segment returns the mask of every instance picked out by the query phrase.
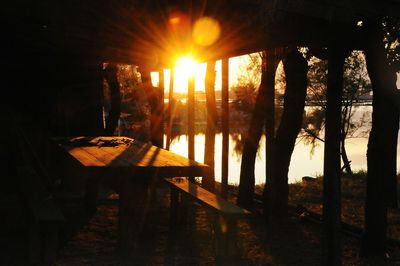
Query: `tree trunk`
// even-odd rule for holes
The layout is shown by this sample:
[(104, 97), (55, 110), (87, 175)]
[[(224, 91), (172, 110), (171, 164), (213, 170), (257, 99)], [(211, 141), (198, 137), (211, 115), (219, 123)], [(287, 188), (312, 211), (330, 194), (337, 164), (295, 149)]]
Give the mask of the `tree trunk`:
[(343, 168), (347, 174), (352, 175), (351, 162), (348, 158), (345, 146), (345, 136), (343, 136), (341, 140), (341, 156), (343, 164), (342, 170)]
[(344, 170), (347, 174), (352, 175), (351, 162), (348, 157), (347, 154), (345, 145), (346, 137), (348, 133), (348, 129), (350, 125), (350, 121), (351, 117), (352, 107), (354, 103), (353, 99), (352, 98), (350, 102), (345, 102), (342, 110), (341, 133), (341, 156), (343, 164), (342, 168), (342, 172)]
[(106, 122), (105, 131), (105, 135), (113, 135), (118, 123), (118, 120), (120, 116), (121, 108), (121, 97), (118, 79), (117, 78), (117, 68), (115, 64), (109, 64), (105, 70), (105, 78), (108, 84), (110, 90), (111, 106)]
[(273, 155), (273, 147), (275, 139), (275, 77), (276, 69), (278, 65), (278, 58), (277, 54), (278, 50), (276, 49), (271, 53), (267, 53), (266, 56), (267, 68), (266, 79), (265, 83), (267, 93), (266, 97), (267, 97), (265, 109), (265, 124), (266, 138), (265, 142), (266, 178), (265, 185), (263, 193), (264, 209), (264, 213), (267, 223), (269, 218), (268, 216), (269, 212), (269, 208), (268, 199), (270, 195), (272, 179), (271, 181), (271, 174)]
[(341, 183), (340, 179), (341, 171), (340, 142), (341, 144), (341, 108), (343, 85), (344, 52), (342, 47), (336, 41), (332, 41), (329, 47), (328, 72), (327, 98), (326, 113), (326, 123), (324, 157), (323, 201), (323, 219), (322, 262), (323, 265), (341, 265), (341, 239), (340, 235), (341, 215)]
[(143, 84), (143, 88), (146, 94), (147, 100), (150, 106), (151, 113), (150, 120), (150, 139), (153, 145), (163, 148), (163, 137), (162, 139), (163, 131), (163, 88), (162, 84), (162, 89), (158, 88), (152, 86), (151, 75), (150, 71), (145, 69), (140, 70), (142, 83)]
[(397, 141), (399, 126), (399, 107), (395, 102), (396, 94), (398, 98), (399, 92), (396, 87), (396, 73), (391, 70), (388, 63), (383, 42), (382, 23), (380, 19), (368, 21), (365, 25), (365, 31), (369, 33), (366, 45), (366, 52), (367, 68), (371, 80), (373, 91), (373, 102), (372, 127), (369, 138), (367, 156), (367, 164), (368, 168), (367, 181), (367, 190), (365, 210), (365, 231), (362, 243), (361, 255), (366, 256), (373, 256), (384, 257), (386, 249), (387, 211), (387, 206), (397, 206), (396, 181), (396, 175)]
[[(253, 202), (253, 197), (255, 186), (255, 175), (254, 177), (255, 160), (260, 138), (261, 136), (265, 118), (264, 106), (266, 105), (266, 90), (265, 81), (266, 69), (263, 67), (262, 72), (261, 82), (259, 87), (253, 112), (248, 131), (244, 139), (244, 143), (241, 164), (239, 191), (237, 202), (238, 205), (245, 207), (250, 207)], [(263, 66), (265, 63), (265, 56), (262, 59)]]
[(206, 97), (207, 115), (207, 124), (205, 136), (205, 142), (204, 163), (210, 166), (212, 170), (212, 177), (214, 177), (214, 167), (215, 163), (214, 159), (215, 153), (215, 136), (216, 132), (217, 112), (216, 106), (215, 87), (215, 80), (216, 76), (215, 69), (215, 61), (211, 61), (207, 63), (206, 75), (205, 80)]
[(270, 218), (276, 218), (281, 221), (285, 220), (287, 216), (288, 206), (288, 174), (291, 157), (298, 134), (301, 128), (304, 110), (307, 87), (307, 77), (308, 65), (306, 60), (297, 50), (293, 50), (284, 58), (284, 68), (286, 79), (286, 88), (284, 98), (284, 109), (280, 124), (276, 134), (275, 141), (273, 147), (273, 154), (271, 157), (270, 175), (271, 183), (270, 195), (267, 202), (269, 212), (268, 214)]
[[(249, 207), (253, 204), (253, 197), (255, 186), (255, 178), (254, 174), (255, 160), (259, 142), (262, 132), (266, 115), (267, 98), (268, 94), (267, 89), (267, 81), (272, 81), (272, 87), (274, 81), (277, 64), (276, 65), (276, 60), (272, 53), (267, 57), (263, 56), (262, 63), (263, 64), (261, 82), (255, 104), (253, 113), (248, 131), (245, 137), (241, 165), (240, 179), (238, 200), (237, 202), (240, 206)], [(269, 67), (266, 67), (267, 63)]]

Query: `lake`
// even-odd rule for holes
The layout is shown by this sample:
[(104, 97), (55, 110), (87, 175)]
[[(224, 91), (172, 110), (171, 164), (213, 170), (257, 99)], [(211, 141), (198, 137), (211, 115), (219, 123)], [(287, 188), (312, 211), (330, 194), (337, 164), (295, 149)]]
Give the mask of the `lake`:
[[(324, 146), (321, 141), (312, 151), (311, 145), (305, 144), (299, 137), (292, 156), (289, 172), (289, 183), (300, 181), (303, 176), (315, 176), (320, 175), (323, 171), (323, 160)], [(348, 156), (351, 161), (352, 170), (354, 171), (367, 169), (366, 155), (368, 139), (366, 134), (362, 137), (354, 137), (346, 139), (346, 148)], [(239, 184), (241, 158), (241, 154), (234, 149), (238, 135), (236, 134), (234, 139), (230, 134), (229, 148), (229, 184)], [(265, 135), (260, 139), (260, 146), (256, 160), (255, 171), (256, 184), (260, 184), (265, 183)], [(217, 182), (221, 180), (222, 133), (217, 133), (215, 139), (215, 173)], [(187, 135), (178, 135), (172, 140), (170, 150), (187, 157)], [(205, 135), (201, 133), (195, 135), (195, 160), (203, 163), (204, 155), (204, 149)], [(353, 119), (356, 120), (365, 115), (370, 115), (371, 106), (358, 107)], [(400, 145), (398, 145), (397, 152), (397, 168), (399, 173), (400, 157)], [(358, 129), (359, 132), (369, 130), (368, 125)], [(355, 135), (363, 135), (356, 132)]]

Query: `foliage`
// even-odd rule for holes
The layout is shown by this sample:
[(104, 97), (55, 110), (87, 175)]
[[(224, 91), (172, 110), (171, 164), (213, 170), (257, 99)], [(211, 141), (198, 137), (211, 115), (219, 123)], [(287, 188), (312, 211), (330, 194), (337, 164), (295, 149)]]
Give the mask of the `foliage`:
[[(344, 174), (341, 176), (342, 206), (342, 221), (349, 224), (360, 228), (364, 228), (364, 208), (366, 193), (366, 179), (367, 173), (364, 171), (356, 171), (351, 176)], [(289, 198), (290, 204), (299, 207), (296, 209), (303, 209), (305, 213), (310, 212), (322, 214), (323, 175), (311, 180), (305, 180), (289, 185)], [(396, 239), (400, 239), (399, 216), (399, 211), (393, 208), (389, 208), (388, 213), (388, 236)], [(400, 191), (400, 186), (398, 186), (396, 190)], [(396, 177), (400, 180), (400, 174)]]
[(384, 41), (390, 65), (396, 72), (400, 71), (400, 18), (390, 17), (385, 17), (383, 21), (383, 29), (385, 34), (384, 37)]
[(238, 111), (247, 112), (251, 112), (254, 106), (255, 101), (261, 80), (261, 63), (262, 53), (254, 53), (247, 55), (246, 59), (242, 59), (242, 64), (240, 64), (240, 75), (238, 76), (236, 84), (232, 87), (235, 97), (233, 100), (233, 107)]
[[(120, 134), (141, 138), (141, 137), (145, 138), (149, 129), (150, 110), (145, 93), (141, 85), (140, 74), (137, 70), (137, 67), (132, 65), (127, 65), (117, 64), (117, 77), (121, 99), (121, 113), (120, 118), (121, 126), (117, 129)], [(110, 108), (110, 93), (107, 82), (103, 81), (104, 93), (104, 103), (106, 116)]]
[[(245, 113), (251, 113), (253, 109), (258, 91), (261, 81), (262, 62), (263, 52), (257, 53), (249, 54), (246, 59), (243, 59), (243, 61), (240, 65), (240, 74), (237, 79), (236, 84), (232, 87), (235, 97), (233, 100), (233, 107), (238, 111)], [(285, 87), (286, 86), (285, 75), (283, 68), (283, 64), (284, 63), (280, 62), (277, 68), (275, 80), (275, 97), (277, 104), (281, 105), (282, 104)]]
[[(366, 116), (356, 120), (353, 119), (356, 104), (360, 103), (364, 100), (368, 100), (371, 92), (371, 85), (366, 68), (365, 55), (360, 51), (354, 51), (345, 59), (344, 68), (343, 93), (342, 108), (342, 125), (341, 125), (342, 139), (343, 143), (347, 137), (364, 135), (366, 133), (358, 129), (365, 127), (367, 122)], [(307, 101), (311, 106), (305, 115), (303, 123), (302, 138), (306, 143), (312, 144), (313, 149), (318, 141), (323, 141), (323, 136), (321, 136), (325, 126), (325, 122), (327, 79), (328, 72), (327, 61), (319, 59), (315, 57), (310, 57), (309, 61), (310, 69), (308, 75), (309, 83)]]

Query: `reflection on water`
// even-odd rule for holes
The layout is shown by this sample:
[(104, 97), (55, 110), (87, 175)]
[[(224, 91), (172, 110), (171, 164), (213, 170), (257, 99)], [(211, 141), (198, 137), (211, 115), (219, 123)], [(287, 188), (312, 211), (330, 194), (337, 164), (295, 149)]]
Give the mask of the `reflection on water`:
[[(324, 146), (321, 142), (314, 150), (311, 154), (311, 147), (298, 140), (293, 153), (289, 173), (289, 182), (292, 183), (300, 180), (304, 176), (315, 176), (323, 172), (323, 158)], [(366, 169), (366, 154), (368, 138), (350, 138), (346, 140), (346, 146), (348, 155), (351, 161), (352, 168), (354, 171)], [(229, 183), (238, 185), (240, 173), (241, 155), (235, 148), (237, 141), (242, 136), (239, 134), (230, 135), (229, 154)], [(260, 184), (265, 182), (265, 135), (260, 139), (260, 148), (257, 155), (255, 169), (256, 184)], [(215, 139), (215, 173), (217, 182), (221, 180), (222, 133), (217, 133)], [(172, 140), (170, 150), (187, 157), (187, 135), (179, 135)], [(195, 134), (195, 160), (203, 163), (204, 155), (204, 150), (205, 134)], [(397, 159), (398, 171), (399, 173), (400, 156), (398, 155)], [(398, 145), (398, 154), (400, 153), (400, 145)]]
[[(368, 137), (368, 133), (370, 129), (371, 106), (354, 106), (354, 113), (352, 119), (355, 127), (346, 142), (346, 149), (348, 156), (351, 161), (352, 170), (354, 171), (367, 169), (366, 156)], [(299, 180), (304, 176), (313, 176), (320, 175), (323, 171), (323, 160), (324, 146), (322, 142), (316, 141), (317, 146), (313, 149), (311, 145), (304, 142), (302, 138), (298, 138), (293, 154), (289, 170), (289, 182), (293, 183)], [(229, 183), (238, 185), (239, 181), (242, 147), (241, 139), (248, 127), (249, 117), (243, 117), (237, 114), (231, 113), (231, 119), (230, 128), (231, 132), (229, 144)], [(185, 126), (181, 126), (172, 130), (172, 141), (170, 150), (187, 157), (187, 137), (185, 134)], [(205, 128), (204, 118), (196, 121), (195, 152), (196, 150), (195, 159), (203, 163), (204, 156)], [(256, 159), (255, 172), (256, 183), (260, 184), (265, 182), (265, 135), (260, 139), (260, 148)], [(215, 139), (215, 171), (216, 179), (220, 182), (221, 174), (221, 163), (222, 133), (217, 133)], [(309, 112), (318, 107), (307, 106), (304, 111)], [(399, 173), (400, 156), (398, 155), (397, 159), (398, 171)], [(400, 145), (398, 145), (398, 154), (400, 153)], [(321, 137), (323, 138), (323, 129)]]

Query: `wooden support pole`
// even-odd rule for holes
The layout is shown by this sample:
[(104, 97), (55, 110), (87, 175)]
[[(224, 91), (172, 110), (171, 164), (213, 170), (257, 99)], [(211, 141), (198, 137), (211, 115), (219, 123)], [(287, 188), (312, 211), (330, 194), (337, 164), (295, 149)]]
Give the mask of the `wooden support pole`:
[(206, 97), (207, 119), (207, 124), (205, 136), (204, 159), (204, 163), (210, 166), (211, 172), (207, 178), (203, 176), (202, 183), (203, 187), (210, 191), (214, 191), (215, 185), (215, 175), (214, 171), (215, 165), (215, 141), (217, 118), (217, 114), (215, 92), (215, 80), (216, 76), (215, 67), (215, 61), (208, 61), (207, 66), (205, 80)]
[(159, 81), (157, 93), (158, 106), (157, 109), (157, 121), (155, 134), (155, 138), (156, 142), (155, 145), (159, 147), (163, 148), (163, 144), (164, 126), (164, 83), (165, 77), (164, 70), (161, 68), (159, 71)]
[(173, 67), (171, 67), (170, 72), (169, 92), (168, 101), (168, 120), (166, 130), (166, 149), (168, 150), (170, 149), (171, 137), (171, 130), (173, 119), (174, 101), (173, 97), (174, 85), (174, 71)]
[(341, 265), (341, 238), (340, 234), (341, 214), (341, 183), (340, 179), (341, 169), (340, 146), (340, 138), (341, 132), (340, 128), (341, 120), (341, 108), (343, 81), (344, 52), (340, 44), (333, 42), (329, 48), (328, 69), (327, 103), (326, 112), (325, 146), (324, 153), (324, 169), (323, 192), (323, 210), (324, 228), (323, 241), (323, 257), (322, 265)]
[(195, 146), (194, 148), (195, 142), (195, 87), (194, 76), (190, 76), (188, 80), (188, 103), (187, 101), (188, 108), (188, 158), (194, 160), (195, 158)]
[(224, 58), (226, 59), (222, 59), (222, 105), (221, 103), (222, 110), (222, 114), (221, 118), (222, 122), (222, 161), (221, 159), (222, 164), (221, 183), (221, 195), (223, 198), (227, 198), (228, 192), (228, 170), (229, 164), (228, 166), (229, 150), (229, 58)]

